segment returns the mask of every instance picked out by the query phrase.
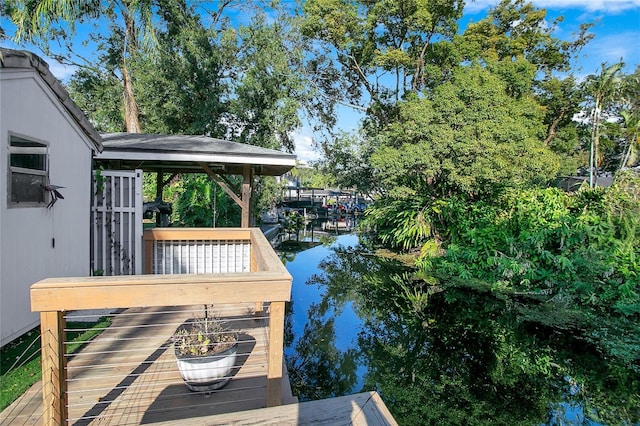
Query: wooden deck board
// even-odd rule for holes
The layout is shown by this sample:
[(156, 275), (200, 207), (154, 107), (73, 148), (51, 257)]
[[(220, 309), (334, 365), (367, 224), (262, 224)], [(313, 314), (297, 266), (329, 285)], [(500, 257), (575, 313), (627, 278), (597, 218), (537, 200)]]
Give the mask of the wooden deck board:
[[(267, 408), (267, 340), (269, 333), (267, 317), (247, 315), (249, 307), (239, 306), (233, 310), (225, 311), (224, 315), (234, 319), (234, 327), (239, 331), (240, 341), (238, 353), (239, 369), (224, 388), (207, 394), (190, 392), (183, 383), (176, 366), (173, 348), (168, 340), (177, 326), (192, 314), (188, 311), (173, 313), (163, 313), (163, 308), (126, 310), (124, 315), (115, 315), (111, 326), (79, 353), (68, 359), (69, 425), (122, 425), (147, 424), (170, 425), (348, 425), (397, 425), (378, 395), (374, 392), (299, 404), (292, 394), (285, 368), (282, 389), (282, 406)], [(0, 413), (0, 425), (42, 425), (42, 385), (39, 381), (9, 407)]]
[(154, 423), (156, 426), (205, 425), (209, 426), (222, 425), (235, 425), (239, 426), (258, 425), (284, 425), (345, 426), (349, 425), (358, 426), (397, 426), (396, 422), (376, 392), (368, 392), (358, 394), (328, 399), (239, 412), (203, 417), (192, 415), (185, 417), (172, 419)]
[[(102, 333), (99, 338), (85, 346), (82, 351), (68, 359), (69, 424), (141, 424), (193, 415), (202, 416), (266, 407), (268, 317), (247, 315), (253, 305), (239, 305), (221, 313), (239, 333), (240, 340), (236, 364), (239, 368), (229, 383), (222, 389), (206, 395), (189, 391), (183, 383), (177, 368), (169, 337), (178, 326), (193, 314), (188, 310), (177, 313), (162, 313), (164, 308), (142, 309), (134, 308), (114, 317), (111, 326)], [(0, 424), (42, 424), (42, 403), (41, 384), (40, 382), (0, 414)], [(296, 403), (286, 379), (283, 388), (283, 403)]]

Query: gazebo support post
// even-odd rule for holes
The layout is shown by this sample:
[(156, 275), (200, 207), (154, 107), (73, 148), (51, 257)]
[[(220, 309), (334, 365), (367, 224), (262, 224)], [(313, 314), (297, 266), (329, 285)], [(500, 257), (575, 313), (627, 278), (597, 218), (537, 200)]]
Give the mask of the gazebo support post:
[[(158, 170), (157, 174), (156, 175), (156, 196), (155, 201), (162, 201), (162, 196), (163, 192), (164, 182), (163, 180), (164, 176), (163, 170)], [(155, 216), (156, 226), (159, 227), (161, 226), (161, 216), (158, 212)]]
[(243, 177), (241, 205), (242, 211), (241, 228), (247, 228), (251, 226), (251, 203), (253, 176), (253, 169), (249, 165), (245, 165), (243, 169)]

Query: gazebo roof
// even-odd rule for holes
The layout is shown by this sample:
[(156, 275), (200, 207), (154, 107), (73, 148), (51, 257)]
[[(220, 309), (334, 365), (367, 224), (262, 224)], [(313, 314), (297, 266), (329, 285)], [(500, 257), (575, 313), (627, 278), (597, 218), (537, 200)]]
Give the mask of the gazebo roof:
[(102, 135), (103, 152), (94, 156), (97, 161), (110, 164), (115, 168), (124, 169), (141, 169), (145, 171), (162, 171), (170, 173), (203, 173), (202, 163), (206, 164), (213, 171), (220, 174), (243, 174), (243, 168), (251, 165), (256, 175), (267, 175), (278, 176), (285, 173), (295, 166), (296, 155), (275, 150), (203, 136), (189, 135), (170, 135), (119, 133), (106, 133)]

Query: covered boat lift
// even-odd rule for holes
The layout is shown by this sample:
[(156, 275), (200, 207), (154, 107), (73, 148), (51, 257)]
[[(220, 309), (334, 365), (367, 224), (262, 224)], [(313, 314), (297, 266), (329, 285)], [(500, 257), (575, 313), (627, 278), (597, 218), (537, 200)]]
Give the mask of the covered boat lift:
[[(157, 174), (157, 195), (161, 196), (162, 190), (178, 173), (207, 173), (242, 209), (241, 227), (245, 228), (251, 226), (251, 199), (255, 175), (274, 176), (283, 175), (295, 166), (296, 156), (275, 150), (203, 136), (120, 133), (106, 133), (101, 135), (104, 149), (94, 157), (98, 165), (102, 165), (105, 169), (124, 170), (140, 169), (144, 172), (153, 172)], [(228, 175), (242, 175), (242, 183), (240, 188), (229, 179)]]

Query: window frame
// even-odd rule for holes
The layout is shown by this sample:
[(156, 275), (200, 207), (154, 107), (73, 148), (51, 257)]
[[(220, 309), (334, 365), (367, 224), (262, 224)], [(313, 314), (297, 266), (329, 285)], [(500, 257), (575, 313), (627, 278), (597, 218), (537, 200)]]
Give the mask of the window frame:
[[(48, 183), (50, 165), (49, 161), (50, 155), (50, 145), (47, 141), (17, 133), (9, 132), (7, 140), (7, 206), (10, 208), (23, 208), (44, 207), (48, 205), (50, 196), (48, 192), (43, 190), (43, 196), (42, 201), (15, 201), (13, 198), (13, 178), (14, 174), (30, 175), (40, 177), (44, 183)], [(34, 154), (43, 156), (44, 164), (43, 169), (28, 168), (17, 166), (13, 166), (11, 161), (14, 154)], [(16, 142), (31, 143), (41, 145), (39, 146), (17, 146), (12, 144)]]

